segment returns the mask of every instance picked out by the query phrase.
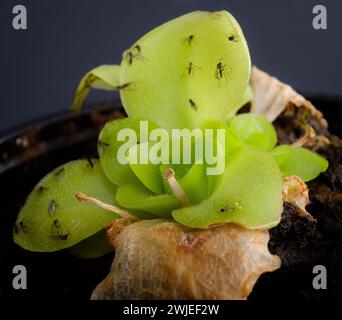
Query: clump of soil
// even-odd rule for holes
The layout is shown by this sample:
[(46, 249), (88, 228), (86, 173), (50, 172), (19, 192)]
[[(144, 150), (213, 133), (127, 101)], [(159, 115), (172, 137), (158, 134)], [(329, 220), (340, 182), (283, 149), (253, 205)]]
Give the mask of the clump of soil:
[[(327, 129), (322, 127), (310, 114), (303, 114), (303, 110), (297, 109), (292, 112), (285, 112), (274, 121), (279, 138), (279, 144), (291, 144), (304, 133), (300, 131), (303, 124), (313, 127), (317, 134), (327, 137), (330, 141), (329, 146), (319, 147), (315, 149), (330, 162), (327, 171), (312, 181), (308, 183), (310, 202), (306, 209), (314, 219), (298, 216), (296, 207), (285, 202), (281, 221), (279, 225), (270, 230), (270, 237), (269, 248), (271, 253), (280, 256), (282, 263), (282, 268), (272, 274), (263, 275), (259, 280), (250, 298), (260, 298), (261, 293), (265, 298), (272, 298), (272, 294), (289, 298), (299, 298), (322, 299), (342, 294), (342, 192), (342, 140), (330, 134)], [(313, 267), (318, 264), (326, 266), (328, 277), (328, 290), (315, 290), (312, 285), (313, 276)]]

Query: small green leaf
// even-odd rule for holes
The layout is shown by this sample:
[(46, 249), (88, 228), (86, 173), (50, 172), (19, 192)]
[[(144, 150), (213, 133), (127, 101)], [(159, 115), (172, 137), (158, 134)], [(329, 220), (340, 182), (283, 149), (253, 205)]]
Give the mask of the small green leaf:
[(270, 150), (276, 145), (277, 141), (277, 135), (275, 129), (265, 116), (247, 113), (236, 116), (230, 122), (230, 127), (236, 134), (243, 141), (248, 144), (264, 150)]
[(206, 166), (203, 164), (194, 164), (191, 168), (179, 181), (179, 183), (182, 188), (192, 204), (198, 203), (205, 199), (208, 195), (208, 181), (206, 171)]
[(172, 214), (175, 220), (182, 224), (195, 228), (207, 228), (218, 223), (234, 222), (249, 229), (268, 228), (275, 226), (280, 220), (282, 209), (282, 182), (280, 170), (275, 160), (266, 152), (246, 146), (235, 154), (228, 162), (228, 166), (222, 178), (214, 192), (206, 199), (199, 204), (174, 210)]
[[(129, 162), (130, 167), (136, 176), (148, 189), (157, 194), (162, 194), (164, 191), (164, 187), (160, 170), (158, 165), (151, 163), (150, 159), (147, 159), (148, 163), (144, 164), (140, 163), (136, 160), (140, 158), (140, 154), (142, 151), (149, 152), (151, 143), (145, 142), (146, 143), (141, 143), (137, 145), (132, 146), (129, 150), (129, 154), (127, 158)], [(137, 155), (133, 156), (133, 154), (134, 153)]]
[[(118, 161), (118, 152), (120, 148), (126, 146), (126, 148), (121, 150), (127, 150), (127, 154), (122, 155), (127, 160), (128, 150), (134, 145), (148, 141), (148, 136), (144, 137), (140, 136), (141, 122), (139, 119), (123, 118), (125, 119), (117, 119), (106, 123), (106, 124), (100, 133), (98, 141), (98, 152), (103, 169), (108, 178), (116, 185), (120, 185), (130, 183), (139, 182), (138, 178), (136, 177), (128, 163), (127, 164), (123, 164)], [(133, 135), (125, 137), (124, 141), (118, 141), (118, 135), (121, 130), (127, 130)], [(147, 134), (156, 127), (153, 123), (148, 122), (148, 127)]]
[(289, 176), (294, 175), (298, 176), (305, 182), (312, 180), (317, 177), (320, 173), (324, 172), (328, 167), (328, 161), (324, 158), (316, 153), (304, 148), (300, 147), (296, 147), (288, 145), (282, 145), (273, 149), (271, 152), (273, 156), (277, 162), (282, 172), (283, 176)]
[(167, 194), (156, 195), (149, 190), (139, 182), (138, 183), (130, 184), (123, 185), (118, 188), (116, 195), (116, 200), (119, 205), (125, 208), (132, 209), (136, 209), (151, 213), (158, 217), (165, 218), (170, 218), (172, 210), (179, 207), (179, 203), (177, 201), (174, 196)]

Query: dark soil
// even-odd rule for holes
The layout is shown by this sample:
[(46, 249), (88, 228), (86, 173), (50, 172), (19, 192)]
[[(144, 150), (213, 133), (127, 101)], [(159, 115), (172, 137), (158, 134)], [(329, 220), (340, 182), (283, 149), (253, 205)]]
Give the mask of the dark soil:
[[(284, 203), (284, 209), (280, 224), (274, 228), (270, 230), (270, 237), (269, 248), (271, 253), (276, 254), (281, 258), (282, 264), (281, 269), (271, 274), (265, 274), (259, 280), (250, 298), (250, 299), (280, 297), (291, 299), (328, 299), (342, 297), (342, 189), (342, 153), (341, 140), (329, 133), (327, 129), (323, 128), (313, 119), (309, 117), (308, 123), (314, 127), (317, 133), (327, 136), (331, 141), (331, 145), (317, 151), (329, 161), (329, 166), (327, 171), (314, 180), (308, 183), (310, 203), (306, 209), (315, 220), (298, 216), (296, 207), (288, 203)], [(297, 117), (302, 117), (303, 113), (297, 112), (290, 116), (282, 116), (277, 119), (275, 124), (282, 143), (292, 144), (303, 133), (295, 128), (299, 122)], [(327, 271), (328, 286), (327, 290), (315, 290), (312, 285), (312, 281), (315, 275), (312, 268), (316, 265), (324, 265)]]

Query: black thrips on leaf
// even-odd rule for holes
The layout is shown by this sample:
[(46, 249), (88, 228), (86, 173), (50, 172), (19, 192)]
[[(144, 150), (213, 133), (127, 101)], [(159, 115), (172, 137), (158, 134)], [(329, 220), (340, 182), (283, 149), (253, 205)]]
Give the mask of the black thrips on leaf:
[(109, 144), (101, 140), (99, 140), (98, 143), (99, 146), (102, 147), (106, 148), (110, 146)]
[(66, 168), (62, 167), (56, 171), (55, 176), (57, 177), (61, 175), (65, 170), (65, 169)]
[(131, 83), (125, 83), (123, 84), (119, 85), (115, 88), (118, 90), (122, 90), (125, 89), (130, 86)]
[(195, 102), (191, 99), (189, 99), (189, 101), (191, 108), (195, 110), (196, 112), (197, 110), (197, 106)]

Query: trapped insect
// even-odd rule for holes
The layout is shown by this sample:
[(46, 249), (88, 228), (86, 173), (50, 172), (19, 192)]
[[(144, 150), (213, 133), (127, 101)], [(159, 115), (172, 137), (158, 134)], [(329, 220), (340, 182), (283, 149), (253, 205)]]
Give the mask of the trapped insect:
[(230, 80), (231, 76), (231, 68), (224, 64), (222, 62), (223, 59), (219, 59), (221, 60), (217, 63), (215, 71), (215, 75), (216, 79), (221, 80), (224, 76), (227, 80), (229, 78)]
[(189, 45), (191, 45), (194, 39), (194, 35), (190, 35), (187, 37), (187, 41)]
[(132, 49), (127, 52), (125, 56), (127, 57), (129, 65), (133, 65), (132, 64), (134, 60), (135, 59), (140, 57), (141, 50), (141, 46), (139, 45), (135, 45)]
[(197, 106), (195, 102), (191, 99), (189, 99), (189, 101), (191, 108), (195, 110), (196, 112), (197, 110)]
[(127, 88), (132, 84), (130, 83), (126, 83), (119, 85), (115, 88), (118, 90), (122, 90)]
[(232, 33), (228, 36), (228, 40), (232, 42), (239, 42), (239, 37), (237, 33), (235, 32), (233, 33)]

